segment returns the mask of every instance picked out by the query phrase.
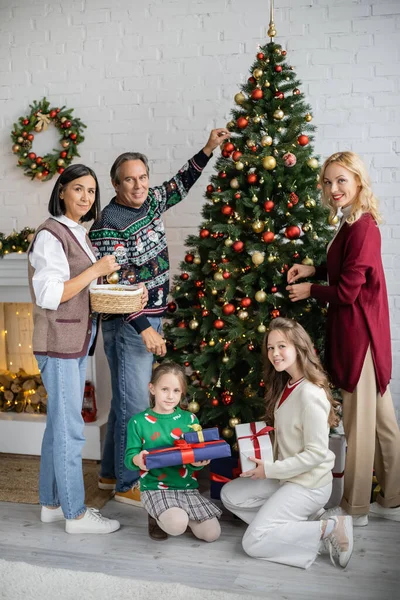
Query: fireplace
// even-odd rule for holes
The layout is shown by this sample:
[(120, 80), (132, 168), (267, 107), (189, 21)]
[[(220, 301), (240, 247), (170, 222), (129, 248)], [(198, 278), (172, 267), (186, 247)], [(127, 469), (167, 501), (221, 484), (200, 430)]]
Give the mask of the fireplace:
[[(32, 332), (32, 311), (27, 276), (27, 256), (23, 254), (10, 254), (0, 260), (0, 372), (15, 373), (19, 372), (24, 374), (23, 383), (15, 386), (16, 393), (8, 395), (10, 402), (19, 402), (15, 407), (7, 406), (7, 411), (0, 411), (0, 452), (19, 454), (40, 455), (42, 438), (46, 420), (45, 410), (46, 394), (40, 386), (39, 370), (31, 348)], [(85, 424), (84, 434), (86, 441), (83, 451), (83, 458), (98, 460), (101, 458), (101, 447), (106, 431), (106, 425), (111, 395), (111, 387), (107, 362), (103, 350), (100, 331), (95, 357), (90, 357), (88, 362), (87, 379), (93, 382), (96, 391), (97, 411), (97, 418), (95, 422)]]

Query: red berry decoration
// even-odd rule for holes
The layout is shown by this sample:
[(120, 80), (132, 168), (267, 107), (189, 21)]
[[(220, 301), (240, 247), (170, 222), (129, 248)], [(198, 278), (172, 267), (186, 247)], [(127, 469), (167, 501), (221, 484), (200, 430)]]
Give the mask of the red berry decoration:
[(169, 302), (167, 306), (168, 312), (173, 313), (177, 310), (177, 304), (174, 302)]
[(240, 301), (240, 305), (244, 308), (248, 308), (252, 303), (252, 301), (249, 297), (245, 297)]
[(242, 155), (242, 152), (238, 151), (234, 151), (236, 152), (233, 152), (232, 157), (233, 161), (237, 162)]
[(273, 209), (275, 205), (274, 202), (269, 200), (264, 203), (264, 208), (266, 212), (271, 212)]
[(271, 293), (276, 293), (278, 290), (279, 289), (275, 286), (274, 285), (271, 289)]
[(233, 143), (229, 142), (228, 142), (223, 146), (223, 150), (224, 150), (229, 153), (231, 153), (233, 152), (235, 148)]
[(209, 310), (205, 309), (203, 309), (202, 313), (202, 317), (206, 317), (210, 315), (210, 314)]
[(274, 93), (275, 97), (281, 100), (285, 99), (284, 98), (284, 93), (278, 90)]
[(213, 398), (211, 401), (212, 406), (217, 407), (219, 404), (219, 400), (217, 398)]
[(205, 293), (201, 290), (197, 292), (197, 295), (199, 299), (201, 299), (205, 297)]
[(189, 253), (185, 256), (185, 262), (189, 264), (193, 263), (194, 257), (194, 255)]
[(263, 91), (259, 88), (257, 88), (252, 91), (251, 96), (252, 99), (257, 101), (263, 98)]
[(280, 316), (280, 311), (277, 309), (275, 309), (271, 311), (271, 314), (270, 312), (272, 318), (274, 319)]
[(233, 403), (233, 395), (227, 391), (225, 390), (221, 395), (221, 399), (224, 405), (229, 405)]
[(224, 314), (224, 315), (228, 316), (235, 313), (235, 307), (232, 303), (228, 303), (223, 305), (222, 310)]
[(258, 60), (263, 60), (264, 58), (264, 54), (262, 52), (258, 52), (260, 53), (256, 53), (258, 54), (256, 55)]
[(198, 288), (199, 288), (203, 287), (204, 283), (204, 282), (200, 280), (196, 280), (195, 282), (195, 286)]
[(242, 116), (237, 119), (236, 123), (239, 129), (243, 129), (247, 127), (248, 125), (248, 119)]
[(300, 135), (297, 139), (298, 144), (302, 146), (306, 146), (309, 142), (309, 140), (308, 136), (304, 135)]
[(296, 205), (298, 203), (299, 199), (296, 193), (292, 192), (291, 192), (289, 196), (290, 200), (290, 202), (294, 205)]
[(189, 274), (185, 272), (182, 272), (180, 276), (181, 280), (185, 281), (189, 279)]
[(285, 231), (285, 235), (287, 238), (292, 240), (300, 237), (301, 231), (299, 227), (294, 225), (290, 225), (292, 226), (288, 226)]
[(275, 66), (275, 71), (278, 73), (282, 72), (282, 66), (278, 65)]
[[(226, 204), (221, 207), (221, 213), (225, 215), (225, 216), (229, 216), (233, 213), (233, 209), (230, 205)], [(218, 233), (217, 236), (218, 238)]]
[(262, 234), (262, 238), (264, 242), (268, 243), (272, 243), (273, 242), (275, 238), (275, 234), (274, 233), (270, 231), (267, 231)]
[(207, 193), (212, 193), (214, 190), (214, 186), (210, 184), (208, 184), (206, 189)]
[(257, 175), (254, 173), (249, 173), (247, 176), (247, 182), (250, 184), (255, 184), (257, 181)]
[(200, 236), (203, 240), (204, 239), (210, 236), (210, 231), (206, 229), (201, 229), (200, 232)]
[(239, 241), (234, 242), (232, 246), (232, 249), (236, 252), (238, 253), (243, 251), (244, 247), (244, 243), (242, 241), (238, 240)]
[(222, 178), (226, 178), (226, 176), (227, 176), (225, 171), (222, 171), (218, 173), (218, 177)]
[(213, 324), (214, 328), (215, 328), (219, 330), (223, 329), (223, 328), (225, 325), (224, 321), (221, 319), (216, 319)]

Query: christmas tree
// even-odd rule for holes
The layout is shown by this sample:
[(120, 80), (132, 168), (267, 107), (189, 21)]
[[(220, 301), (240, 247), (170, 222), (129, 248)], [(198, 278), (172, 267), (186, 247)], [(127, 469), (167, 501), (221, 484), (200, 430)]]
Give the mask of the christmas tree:
[(198, 413), (203, 426), (218, 425), (227, 440), (234, 441), (234, 424), (258, 420), (263, 413), (263, 390), (261, 348), (270, 320), (281, 315), (295, 319), (307, 329), (320, 353), (323, 349), (325, 310), (312, 299), (291, 304), (286, 289), (286, 274), (292, 263), (317, 264), (323, 261), (332, 231), (327, 212), (320, 203), (317, 182), (319, 163), (312, 147), (314, 129), (310, 107), (306, 102), (293, 67), (287, 64), (287, 52), (273, 40), (276, 34), (272, 18), (268, 33), (271, 41), (259, 49), (250, 70), (251, 76), (234, 98), (236, 106), (231, 112), (232, 118), (227, 126), (233, 135), (223, 146), (206, 192), (199, 235), (190, 235), (185, 242), (188, 250), (181, 267), (181, 273), (174, 278), (173, 298), (168, 307), (168, 322), (165, 329), (169, 359), (185, 365), (190, 376), (190, 410)]

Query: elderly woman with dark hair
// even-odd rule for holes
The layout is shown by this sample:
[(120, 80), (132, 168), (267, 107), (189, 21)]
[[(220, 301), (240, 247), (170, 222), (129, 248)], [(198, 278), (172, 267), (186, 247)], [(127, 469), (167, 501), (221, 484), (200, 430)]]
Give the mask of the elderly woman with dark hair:
[(52, 192), (48, 207), (51, 216), (38, 228), (28, 252), (29, 260), (29, 281), (33, 305), (34, 330), (33, 335), (33, 349), (48, 395), (46, 427), (42, 443), (39, 490), (42, 522), (48, 523), (66, 519), (65, 529), (67, 533), (110, 533), (120, 528), (119, 521), (103, 518), (98, 511), (85, 506), (82, 467), (82, 448), (85, 442), (83, 434), (84, 423), (81, 414), (87, 360), (89, 349), (93, 350), (97, 325), (90, 312), (89, 301), (89, 286), (99, 278), (120, 269), (113, 255), (107, 255), (97, 262), (85, 229), (80, 223), (97, 218), (100, 208), (99, 187), (95, 173), (88, 167), (79, 164), (68, 167), (59, 177)]

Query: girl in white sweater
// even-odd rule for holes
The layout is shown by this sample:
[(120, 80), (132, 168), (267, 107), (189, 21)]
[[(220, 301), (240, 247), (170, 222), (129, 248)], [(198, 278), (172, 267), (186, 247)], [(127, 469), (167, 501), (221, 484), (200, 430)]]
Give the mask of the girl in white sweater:
[(332, 561), (335, 555), (341, 567), (348, 565), (353, 549), (352, 518), (336, 516), (323, 521), (310, 520), (328, 502), (332, 487), (332, 469), (335, 457), (328, 447), (329, 428), (335, 421), (334, 404), (327, 379), (309, 336), (302, 326), (293, 320), (278, 318), (271, 322), (263, 344), (266, 394), (266, 422), (274, 427), (274, 461), (254, 459), (255, 469), (242, 473), (240, 478), (226, 484), (221, 490), (221, 500), (228, 509), (249, 524), (242, 541), (244, 551), (252, 557), (303, 568), (308, 568), (315, 560), (322, 545), (329, 549)]

